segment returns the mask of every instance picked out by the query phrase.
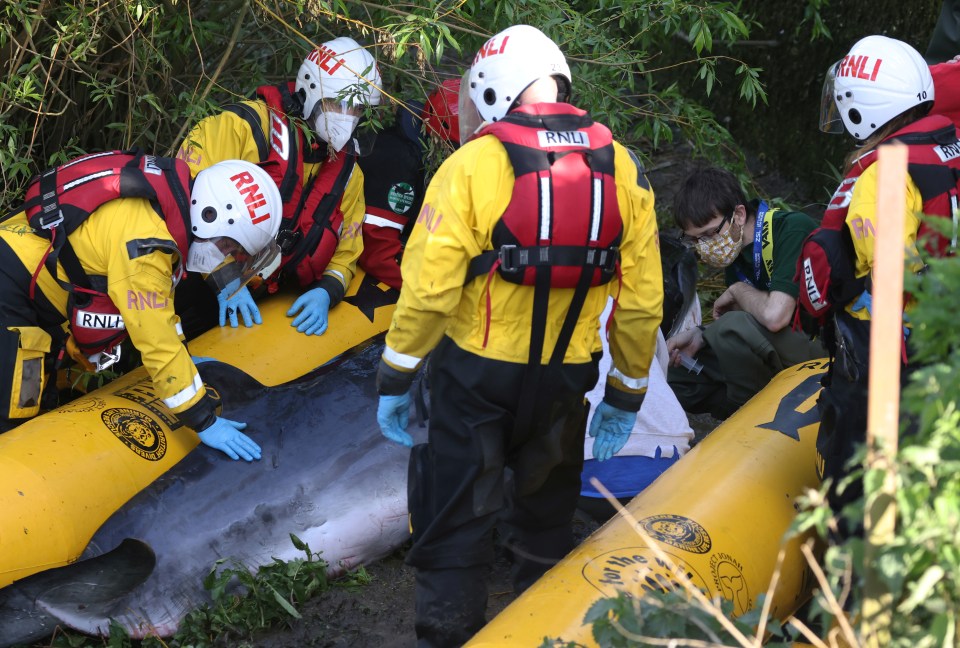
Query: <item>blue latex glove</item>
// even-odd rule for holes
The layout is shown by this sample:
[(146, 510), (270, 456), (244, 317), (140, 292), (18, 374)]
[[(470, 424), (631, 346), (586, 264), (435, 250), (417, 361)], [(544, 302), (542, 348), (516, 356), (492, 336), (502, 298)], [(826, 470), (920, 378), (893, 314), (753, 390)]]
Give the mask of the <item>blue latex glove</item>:
[(326, 331), (328, 323), (328, 313), (330, 305), (330, 296), (324, 288), (315, 288), (298, 297), (286, 314), (291, 317), (296, 315), (290, 326), (297, 327), (297, 331), (309, 335), (321, 335)]
[(240, 431), (247, 427), (246, 423), (234, 421), (225, 418), (217, 417), (213, 424), (198, 434), (200, 441), (209, 447), (220, 450), (236, 461), (241, 457), (247, 461), (261, 458), (261, 450), (258, 444)]
[(262, 324), (262, 318), (258, 308), (246, 286), (240, 287), (240, 279), (235, 279), (226, 286), (217, 296), (219, 308), (219, 326), (224, 327), (228, 318), (231, 327), (235, 328), (239, 327), (238, 314), (242, 315), (245, 327), (251, 327), (255, 324)]
[(626, 443), (634, 427), (638, 413), (621, 410), (602, 401), (596, 409), (590, 424), (589, 435), (595, 438), (593, 449), (593, 454), (596, 459), (601, 462), (610, 458), (620, 451)]
[(401, 395), (380, 395), (377, 412), (377, 420), (382, 433), (387, 439), (407, 447), (412, 447), (413, 443), (412, 437), (406, 431), (408, 426), (411, 397), (409, 391)]
[[(855, 312), (866, 309), (868, 314), (872, 317), (872, 294), (864, 290), (851, 307), (851, 311)], [(902, 326), (904, 337), (909, 337), (911, 330), (906, 325)], [(908, 322), (909, 320), (908, 316), (904, 313), (902, 317), (904, 322)]]
[(852, 312), (857, 312), (865, 308), (868, 314), (872, 317), (872, 295), (868, 292), (864, 290), (851, 307)]
[(212, 357), (202, 356), (191, 356), (191, 359), (196, 366), (201, 363), (206, 362), (216, 361), (216, 359)]

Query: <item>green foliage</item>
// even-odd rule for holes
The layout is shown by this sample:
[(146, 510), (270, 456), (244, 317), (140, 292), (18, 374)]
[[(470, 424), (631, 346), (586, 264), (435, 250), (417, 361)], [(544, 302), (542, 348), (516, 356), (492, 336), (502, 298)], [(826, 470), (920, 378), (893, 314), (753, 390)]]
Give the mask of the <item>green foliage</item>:
[(246, 645), (255, 632), (280, 625), (301, 617), (298, 608), (311, 598), (333, 586), (351, 588), (369, 584), (370, 577), (362, 566), (334, 581), (327, 579), (328, 564), (296, 535), (290, 534), (291, 543), (306, 556), (287, 562), (276, 559), (260, 568), (254, 574), (236, 560), (218, 560), (203, 581), (213, 602), (190, 612), (182, 623), (176, 635), (168, 641), (150, 637), (140, 642), (132, 641), (123, 628), (116, 624), (111, 624), (109, 637), (97, 640), (70, 632), (57, 634), (49, 645), (55, 648), (93, 648), (100, 645), (110, 648), (130, 648), (136, 645), (142, 648), (200, 648), (231, 645)]
[[(772, 2), (768, 0), (741, 0), (741, 15), (754, 15), (763, 27), (752, 26), (750, 40), (727, 44), (715, 42), (715, 55), (733, 54), (753, 68), (761, 70), (768, 103), (760, 109), (744, 101), (734, 92), (714, 91), (707, 102), (741, 146), (765, 160), (783, 176), (795, 179), (797, 193), (808, 203), (812, 197), (825, 206), (837, 183), (819, 177), (826, 165), (841, 166), (845, 156), (855, 149), (855, 142), (847, 135), (829, 135), (818, 131), (819, 108), (824, 75), (829, 66), (841, 58), (858, 39), (871, 34), (882, 34), (908, 42), (921, 53), (925, 52), (943, 0), (913, 0), (907, 5), (901, 0), (872, 0), (868, 2), (847, 2), (836, 0), (806, 0), (799, 2)], [(687, 97), (706, 101), (706, 96), (685, 70), (675, 75)], [(729, 84), (737, 79), (730, 67), (718, 70), (718, 83)], [(684, 60), (683, 52), (667, 53), (671, 62)]]
[[(906, 274), (904, 287), (915, 300), (909, 309), (911, 352), (922, 368), (912, 374), (902, 396), (901, 437), (893, 468), (896, 479), (897, 532), (892, 542), (882, 547), (871, 565), (864, 564), (865, 546), (859, 537), (828, 548), (823, 559), (829, 589), (849, 616), (855, 618), (863, 602), (862, 584), (867, 569), (874, 569), (894, 601), (890, 647), (954, 646), (958, 640), (957, 620), (960, 609), (960, 588), (954, 575), (960, 573), (960, 376), (960, 351), (954, 321), (945, 305), (955, 303), (960, 296), (960, 260), (953, 258), (927, 260), (928, 270), (920, 275)], [(823, 505), (800, 515), (795, 528), (815, 528), (825, 538), (837, 523)], [(839, 611), (821, 594), (815, 598), (812, 613), (828, 629)], [(876, 468), (852, 472), (850, 479), (863, 478), (867, 497), (879, 491), (884, 474)], [(841, 513), (852, 525), (863, 519), (864, 508), (862, 500)], [(862, 451), (854, 457), (854, 465), (862, 465), (866, 453)]]
[[(291, 540), (296, 548), (304, 552), (307, 558), (284, 562), (276, 559), (252, 574), (239, 563), (233, 562), (233, 567), (224, 567), (226, 561), (220, 560), (211, 569), (204, 581), (204, 587), (210, 592), (212, 604), (191, 612), (182, 623), (177, 635), (167, 644), (172, 647), (213, 645), (232, 638), (237, 640), (248, 637), (255, 631), (300, 618), (297, 607), (318, 593), (328, 589), (327, 564), (295, 535), (291, 534)], [(358, 585), (370, 582), (363, 568), (347, 577), (341, 584)]]
[[(618, 596), (598, 600), (588, 611), (584, 619), (584, 624), (592, 624), (593, 639), (603, 648), (623, 648), (656, 645), (668, 639), (680, 641), (677, 645), (729, 646), (736, 645), (737, 640), (719, 620), (720, 616), (730, 618), (733, 626), (745, 637), (752, 637), (759, 624), (764, 595), (760, 596), (755, 609), (737, 618), (733, 618), (733, 602), (716, 599), (706, 606), (690, 599), (682, 589), (670, 589), (665, 591), (647, 592), (639, 599), (622, 592)], [(789, 646), (793, 638), (774, 623), (767, 638), (767, 646)], [(567, 642), (560, 638), (546, 638), (539, 648), (572, 648), (581, 645), (575, 642)]]
[(727, 131), (700, 103), (690, 100), (666, 74), (660, 55), (668, 43), (679, 43), (686, 60), (669, 64), (672, 71), (689, 68), (709, 94), (718, 85), (718, 71), (729, 68), (743, 99), (753, 105), (767, 100), (758, 69), (732, 55), (716, 55), (713, 48), (745, 39), (756, 24), (732, 2), (695, 3), (682, 0), (529, 1), (522, 3), (482, 0), (451, 2), (420, 0), (399, 5), (347, 0), (326, 1), (206, 0), (131, 0), (127, 2), (57, 3), (46, 0), (8, 0), (0, 10), (0, 174), (4, 188), (0, 211), (17, 204), (31, 175), (82, 152), (136, 146), (167, 156), (176, 152), (190, 126), (223, 103), (249, 95), (258, 84), (291, 80), (309, 47), (338, 35), (349, 35), (372, 47), (380, 63), (387, 100), (422, 100), (440, 80), (461, 75), (486, 37), (514, 23), (536, 24), (558, 42), (567, 55), (574, 73), (575, 102), (592, 112), (621, 138), (645, 151), (679, 135), (692, 141), (698, 155), (742, 160)]

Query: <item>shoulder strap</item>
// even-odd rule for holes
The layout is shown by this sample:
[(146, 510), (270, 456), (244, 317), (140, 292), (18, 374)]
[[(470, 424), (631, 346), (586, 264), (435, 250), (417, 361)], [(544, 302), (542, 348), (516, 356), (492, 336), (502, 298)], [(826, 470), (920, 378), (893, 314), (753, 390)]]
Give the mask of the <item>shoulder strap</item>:
[(261, 161), (266, 160), (269, 154), (268, 143), (264, 132), (259, 114), (251, 107), (244, 103), (227, 104), (224, 108), (225, 111), (233, 113), (248, 123), (250, 129), (258, 150), (258, 155)]
[(761, 255), (763, 267), (767, 274), (768, 280), (772, 280), (772, 276), (774, 249), (774, 231), (773, 224), (774, 216), (779, 212), (779, 208), (775, 208), (768, 211), (766, 215), (761, 238)]
[(320, 241), (324, 229), (327, 225), (333, 212), (343, 195), (347, 183), (351, 175), (356, 162), (356, 155), (349, 155), (345, 160), (329, 192), (323, 196), (313, 214), (313, 223), (305, 236), (295, 246), (291, 258), (286, 265), (291, 268), (296, 268), (307, 255), (313, 253)]

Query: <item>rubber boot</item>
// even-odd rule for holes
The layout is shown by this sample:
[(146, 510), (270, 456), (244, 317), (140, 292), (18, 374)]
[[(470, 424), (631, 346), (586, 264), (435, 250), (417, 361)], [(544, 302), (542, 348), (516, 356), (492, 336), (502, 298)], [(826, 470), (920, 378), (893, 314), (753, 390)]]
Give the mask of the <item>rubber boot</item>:
[(453, 648), (461, 646), (480, 630), (486, 623), (487, 588), (486, 583), (486, 566), (440, 569), (418, 569), (416, 573), (416, 591), (415, 602), (416, 614), (415, 627), (419, 648)]

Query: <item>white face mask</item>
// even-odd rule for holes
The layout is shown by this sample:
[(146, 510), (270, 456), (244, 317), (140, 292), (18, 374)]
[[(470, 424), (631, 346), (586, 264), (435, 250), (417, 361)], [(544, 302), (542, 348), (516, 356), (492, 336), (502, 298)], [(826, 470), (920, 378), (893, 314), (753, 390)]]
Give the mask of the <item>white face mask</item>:
[(314, 125), (316, 133), (336, 151), (341, 151), (351, 137), (360, 117), (339, 112), (326, 112), (318, 110)]
[(197, 272), (208, 274), (217, 268), (225, 260), (225, 256), (214, 242), (209, 240), (198, 240), (190, 244), (186, 266), (188, 271)]

